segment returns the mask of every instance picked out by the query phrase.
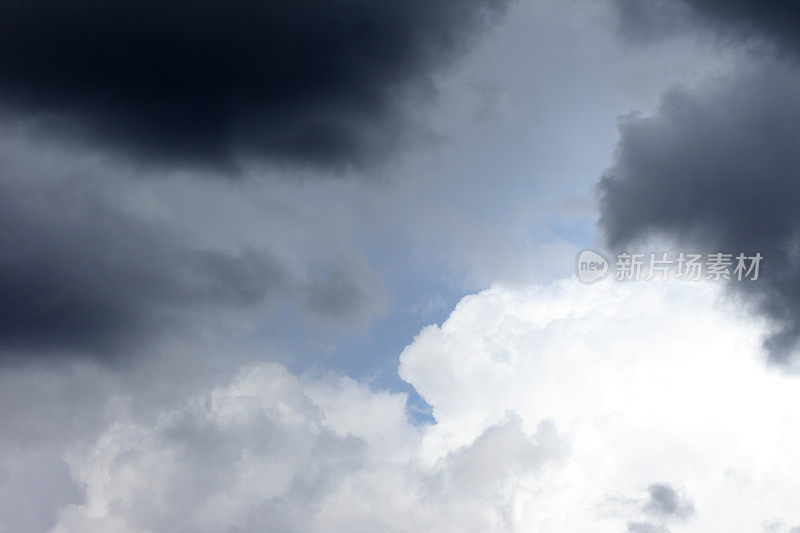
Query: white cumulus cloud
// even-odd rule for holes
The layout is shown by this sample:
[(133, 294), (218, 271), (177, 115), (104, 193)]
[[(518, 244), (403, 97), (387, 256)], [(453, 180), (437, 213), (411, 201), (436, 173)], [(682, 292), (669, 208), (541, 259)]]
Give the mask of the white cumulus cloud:
[(425, 327), (401, 355), (399, 373), (432, 405), (436, 424), (416, 427), (406, 416), (405, 395), (375, 390), (350, 378), (297, 376), (275, 362), (245, 366), (232, 381), (190, 396), (144, 417), (122, 410), (95, 441), (73, 446), (65, 457), (73, 477), (83, 489), (82, 501), (62, 506), (54, 532), (405, 531), (477, 532), (494, 531), (589, 532), (652, 531), (760, 531), (768, 524), (781, 524), (785, 530), (800, 523), (797, 507), (800, 422), (795, 413), (800, 397), (798, 380), (765, 366), (759, 346), (760, 324), (752, 324), (710, 284), (643, 282), (582, 285), (572, 279), (521, 288), (495, 287), (463, 299), (443, 324)]

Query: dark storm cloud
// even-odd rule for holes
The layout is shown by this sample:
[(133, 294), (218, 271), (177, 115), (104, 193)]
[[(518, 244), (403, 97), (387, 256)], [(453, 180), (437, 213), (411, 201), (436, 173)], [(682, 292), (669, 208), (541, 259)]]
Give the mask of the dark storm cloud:
[(410, 95), (425, 92), (429, 70), (453, 60), (474, 35), (499, 12), (507, 0), (334, 0), (292, 1), (132, 0), (108, 1), (104, 0), (8, 0), (0, 4), (0, 98), (14, 116), (35, 120), (37, 125), (62, 137), (78, 138), (123, 150), (142, 160), (169, 163), (207, 164), (230, 169), (239, 157), (256, 157), (322, 167), (358, 166), (395, 148), (402, 135)]
[(692, 19), (692, 14), (686, 3), (679, 0), (652, 0), (648, 2), (643, 2), (639, 0), (615, 0), (613, 4), (618, 18), (618, 30), (624, 38), (637, 43), (659, 40), (688, 30), (696, 27), (696, 23)]
[(614, 164), (603, 176), (599, 185), (601, 214), (600, 223), (610, 247), (617, 249), (632, 246), (654, 235), (674, 239), (683, 249), (694, 246), (710, 253), (721, 251), (751, 254), (759, 251), (764, 257), (760, 280), (753, 282), (732, 282), (729, 287), (768, 316), (777, 329), (766, 341), (772, 360), (785, 362), (796, 348), (800, 333), (800, 146), (800, 77), (791, 67), (776, 63), (692, 90), (675, 89), (664, 96), (657, 114), (651, 117), (630, 116), (622, 120)]
[(755, 37), (766, 38), (774, 43), (782, 51), (795, 54), (800, 53), (800, 3), (790, 0), (655, 0), (644, 2), (637, 0), (617, 0), (621, 29), (626, 36), (638, 39), (660, 38), (691, 28), (711, 28), (724, 38), (747, 39)]
[(267, 288), (284, 283), (285, 273), (268, 259), (251, 251), (232, 254), (211, 250), (188, 250), (161, 228), (151, 227), (99, 204), (69, 205), (70, 200), (62, 198), (34, 199), (11, 193), (9, 187), (1, 186), (0, 210), (0, 344), (13, 350), (27, 347), (102, 352), (113, 351), (152, 335), (169, 326), (177, 309), (212, 304), (243, 305), (252, 304), (262, 299)]
[(0, 360), (32, 353), (77, 353), (109, 358), (143, 346), (164, 332), (177, 330), (226, 309), (228, 318), (236, 318), (236, 310), (261, 309), (261, 304), (292, 302), (296, 309), (326, 318), (358, 317), (374, 303), (370, 285), (343, 265), (335, 276), (297, 273), (266, 250), (246, 246), (231, 250), (196, 247), (161, 222), (141, 217), (113, 200), (114, 190), (82, 178), (52, 179), (46, 175), (23, 171), (31, 164), (16, 165), (8, 158), (0, 158), (3, 167), (0, 171)]
[(795, 52), (800, 52), (800, 3), (792, 0), (683, 0), (702, 18), (724, 25), (741, 36), (747, 36), (758, 34), (774, 39), (781, 45), (791, 49)]

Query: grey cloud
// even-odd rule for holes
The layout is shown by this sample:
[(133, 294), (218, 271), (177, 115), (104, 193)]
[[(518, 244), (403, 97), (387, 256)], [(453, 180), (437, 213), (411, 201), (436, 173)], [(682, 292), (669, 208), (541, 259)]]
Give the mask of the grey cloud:
[[(322, 413), (302, 391), (297, 381), (277, 365), (271, 364), (258, 374), (257, 390), (246, 381), (234, 382), (229, 388), (217, 387), (196, 399), (189, 398), (174, 408), (159, 407), (162, 423), (156, 424), (144, 413), (132, 413), (108, 426), (105, 438), (115, 441), (115, 450), (104, 450), (98, 440), (96, 453), (110, 453), (114, 462), (126, 465), (140, 476), (138, 484), (114, 483), (107, 496), (112, 505), (105, 511), (121, 522), (152, 531), (261, 531), (267, 525), (274, 531), (309, 531), (312, 523), (309, 510), (318, 507), (322, 498), (340, 484), (345, 474), (364, 462), (364, 442), (354, 437), (339, 437), (323, 424)], [(61, 513), (67, 530), (80, 530), (93, 520), (80, 506)], [(83, 472), (100, 466), (89, 456), (76, 458), (79, 465), (73, 472)], [(115, 464), (103, 474), (117, 480), (123, 471)], [(161, 494), (157, 497), (140, 482), (158, 484)], [(117, 426), (126, 428), (123, 435), (116, 432)], [(160, 464), (151, 463), (151, 457), (158, 457)], [(86, 498), (91, 501), (93, 494), (87, 491)]]
[(648, 522), (629, 522), (627, 525), (627, 531), (630, 533), (669, 533), (669, 529), (665, 527), (661, 526)]
[(616, 0), (620, 21), (620, 27), (624, 35), (639, 40), (656, 39), (676, 34), (688, 29), (709, 28), (724, 38), (739, 41), (754, 38), (765, 38), (776, 45), (779, 51), (794, 54), (800, 53), (800, 5), (796, 2), (776, 0), (734, 0), (722, 2), (715, 0), (656, 0), (645, 2), (634, 0)]
[(67, 466), (61, 459), (58, 454), (51, 451), (36, 450), (17, 455), (6, 469), (0, 467), (0, 531), (27, 532), (46, 532), (56, 523), (58, 510), (65, 505), (80, 502), (81, 493), (72, 480)]
[(686, 520), (695, 514), (694, 504), (687, 496), (676, 491), (671, 485), (664, 483), (653, 483), (647, 489), (648, 497), (636, 505), (636, 514), (642, 513), (650, 519), (644, 520), (632, 520), (627, 523), (627, 532), (632, 533), (669, 533), (669, 529), (666, 524), (672, 522)]
[(796, 2), (780, 0), (737, 0), (721, 2), (714, 0), (684, 0), (698, 16), (705, 20), (721, 25), (728, 31), (740, 36), (747, 37), (754, 35), (762, 35), (774, 40), (781, 47), (796, 53), (800, 52), (800, 5)]
[(765, 341), (773, 361), (787, 362), (795, 351), (800, 332), (800, 160), (800, 78), (792, 67), (776, 62), (758, 68), (744, 69), (740, 75), (715, 81), (694, 89), (675, 89), (665, 95), (655, 116), (647, 117), (632, 115), (622, 119), (614, 163), (599, 182), (601, 225), (610, 248), (619, 249), (640, 243), (652, 236), (667, 237), (684, 248), (752, 254), (759, 251), (764, 257), (759, 281), (730, 283), (728, 288), (771, 319), (775, 330)]
[(695, 511), (693, 503), (685, 496), (678, 493), (673, 487), (668, 484), (662, 483), (656, 483), (648, 487), (649, 498), (643, 508), (644, 512), (650, 515), (664, 519), (670, 519), (674, 518), (683, 519), (690, 517)]
[(783, 531), (786, 529), (786, 524), (782, 519), (778, 518), (766, 519), (768, 520), (763, 521), (762, 526), (762, 531), (765, 533), (775, 533)]
[(428, 75), (436, 68), (449, 63), (503, 10), (506, 0), (363, 1), (359, 0), (286, 2), (282, 1), (230, 2), (175, 0), (164, 2), (77, 0), (68, 3), (46, 0), (4, 2), (0, 8), (0, 100), (11, 115), (30, 120), (49, 133), (123, 151), (138, 160), (167, 164), (209, 165), (221, 169), (233, 169), (242, 155), (326, 168), (360, 166), (397, 148), (408, 120), (408, 105), (431, 93)]
[[(469, 488), (477, 493), (494, 489), (500, 483), (506, 479), (510, 472), (518, 472), (535, 471), (546, 462), (556, 460), (566, 455), (565, 445), (558, 433), (554, 423), (547, 421), (540, 422), (533, 442), (521, 429), (521, 420), (514, 415), (504, 422), (488, 429), (469, 447), (452, 454), (447, 458), (448, 470), (447, 483), (462, 490)], [(496, 463), (496, 468), (487, 469), (483, 458), (503, 456), (503, 460)]]
[[(535, 472), (564, 453), (564, 444), (552, 423), (543, 422), (532, 436), (523, 431), (521, 419), (514, 417), (487, 429), (473, 443), (455, 450), (432, 465), (425, 465), (412, 453), (422, 438), (401, 413), (387, 408), (385, 395), (351, 395), (362, 387), (349, 380), (342, 380), (333, 403), (340, 402), (349, 415), (341, 418), (316, 383), (297, 379), (277, 363), (261, 364), (245, 369), (227, 385), (218, 385), (183, 398), (172, 406), (158, 406), (143, 413), (136, 409), (120, 409), (100, 435), (91, 439), (67, 458), (74, 478), (85, 487), (82, 502), (62, 508), (58, 518), (62, 531), (74, 531), (139, 529), (182, 532), (269, 531), (428, 531), (439, 530), (480, 531), (509, 529), (513, 506), (508, 490), (522, 474)], [(364, 427), (355, 417), (374, 410), (383, 415), (378, 427)], [(383, 438), (386, 427), (401, 441), (390, 443), (403, 453), (387, 453)]]
[(643, 2), (635, 0), (614, 0), (613, 4), (616, 11), (619, 32), (626, 39), (632, 42), (639, 43), (660, 40), (696, 27), (696, 23), (692, 22), (692, 13), (685, 3), (674, 0), (653, 0), (649, 2)]
[[(359, 318), (373, 309), (379, 290), (372, 279), (363, 279), (363, 269), (352, 271), (343, 263), (329, 274), (321, 267), (302, 273), (265, 248), (245, 245), (224, 249), (193, 244), (187, 236), (170, 228), (165, 222), (138, 214), (116, 198), (112, 176), (105, 176), (102, 169), (82, 169), (83, 175), (47, 175), (61, 171), (2, 154), (3, 166), (0, 177), (0, 360), (26, 358), (31, 354), (59, 353), (111, 358), (148, 345), (163, 334), (194, 326), (203, 317), (213, 317), (217, 311), (227, 310), (226, 318), (236, 317), (236, 311), (256, 310), (278, 302), (294, 302), (300, 311), (339, 321)], [(77, 171), (72, 167), (65, 174)]]

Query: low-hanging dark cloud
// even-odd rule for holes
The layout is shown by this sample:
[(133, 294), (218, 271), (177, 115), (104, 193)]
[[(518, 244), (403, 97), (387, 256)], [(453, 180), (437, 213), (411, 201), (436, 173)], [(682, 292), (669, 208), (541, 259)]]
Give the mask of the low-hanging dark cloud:
[(432, 69), (451, 62), (502, 9), (507, 0), (375, 0), (249, 1), (171, 0), (166, 2), (85, 0), (10, 0), (0, 4), (0, 100), (6, 113), (32, 122), (49, 134), (116, 149), (141, 162), (200, 165), (231, 169), (242, 156), (326, 168), (359, 166), (395, 150), (404, 133), (408, 115), (403, 108), (418, 101), (411, 96), (429, 91), (428, 77)]
[(796, 354), (800, 337), (800, 149), (800, 77), (792, 65), (769, 62), (758, 67), (742, 70), (739, 74), (692, 89), (674, 89), (665, 95), (656, 114), (650, 117), (631, 115), (622, 120), (614, 162), (599, 182), (601, 223), (608, 245), (614, 249), (630, 248), (654, 235), (673, 240), (683, 249), (692, 248), (710, 253), (720, 251), (749, 254), (759, 252), (764, 257), (759, 281), (731, 282), (728, 287), (771, 320), (775, 330), (765, 341), (772, 361), (787, 362)]
[(800, 52), (800, 3), (790, 0), (728, 0), (724, 1), (714, 0), (682, 0), (687, 4), (703, 19), (725, 26), (740, 36), (762, 35), (776, 40), (780, 45), (791, 49), (795, 52)]
[(691, 29), (712, 29), (723, 38), (738, 41), (759, 38), (769, 40), (782, 52), (790, 54), (800, 54), (800, 3), (789, 0), (655, 0), (644, 2), (637, 0), (616, 0), (621, 30), (625, 36), (638, 40), (657, 39)]
[(87, 168), (85, 176), (53, 176), (26, 159), (0, 153), (0, 356), (0, 361), (27, 360), (32, 356), (59, 355), (112, 359), (139, 353), (155, 339), (202, 325), (221, 311), (234, 322), (257, 313), (264, 314), (279, 302), (294, 312), (336, 322), (361, 320), (374, 309), (379, 291), (362, 269), (333, 262), (301, 274), (268, 249), (246, 245), (223, 248), (198, 246), (164, 222), (141, 215), (114, 199), (118, 187), (109, 175), (104, 186)]
[(685, 31), (712, 31), (726, 47), (757, 41), (773, 45), (775, 54), (761, 52), (750, 57), (761, 65), (694, 91), (675, 89), (665, 96), (655, 117), (632, 116), (623, 120), (615, 164), (601, 180), (601, 222), (610, 246), (620, 248), (642, 240), (649, 234), (660, 234), (685, 244), (743, 252), (759, 251), (768, 257), (762, 279), (756, 284), (735, 285), (737, 292), (771, 318), (776, 330), (765, 341), (773, 361), (788, 362), (797, 351), (800, 334), (800, 300), (798, 203), (800, 162), (797, 154), (800, 107), (797, 61), (800, 57), (800, 2), (739, 0), (724, 2), (709, 0), (660, 0), (653, 2), (616, 0), (622, 34), (639, 41), (656, 39)]

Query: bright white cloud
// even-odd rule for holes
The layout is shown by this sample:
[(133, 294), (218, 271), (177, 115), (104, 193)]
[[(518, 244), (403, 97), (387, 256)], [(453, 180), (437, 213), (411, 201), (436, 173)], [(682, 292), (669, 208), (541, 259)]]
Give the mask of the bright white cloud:
[[(796, 525), (800, 518), (789, 494), (797, 494), (800, 484), (790, 465), (800, 464), (796, 443), (800, 437), (800, 419), (795, 415), (800, 393), (797, 380), (765, 367), (759, 349), (759, 328), (718, 296), (717, 286), (691, 283), (601, 283), (590, 287), (568, 280), (517, 291), (498, 287), (464, 298), (444, 324), (425, 328), (401, 356), (400, 374), (432, 404), (438, 423), (425, 434), (422, 454), (432, 458), (469, 441), (512, 411), (530, 428), (544, 420), (553, 420), (569, 446), (569, 459), (549, 472), (550, 480), (531, 499), (520, 516), (520, 531), (620, 531), (626, 522), (683, 531), (759, 531), (765, 521), (778, 519)], [(642, 499), (645, 488), (661, 481), (686, 492), (693, 501), (697, 514), (673, 524), (669, 517), (648, 516)]]
[(800, 398), (797, 380), (765, 367), (759, 351), (759, 328), (718, 297), (718, 286), (688, 283), (600, 283), (588, 287), (570, 279), (548, 285), (511, 289), (498, 286), (463, 299), (445, 323), (425, 328), (400, 356), (400, 374), (432, 404), (437, 425), (416, 427), (406, 419), (404, 395), (379, 392), (347, 377), (296, 377), (276, 363), (247, 366), (230, 382), (163, 409), (147, 419), (121, 413), (94, 442), (73, 448), (67, 459), (74, 477), (85, 486), (85, 501), (62, 508), (55, 532), (238, 531), (577, 531), (757, 531), (777, 525), (781, 532), (800, 522), (794, 499), (800, 484), (793, 467), (800, 464), (800, 423), (794, 412)]

